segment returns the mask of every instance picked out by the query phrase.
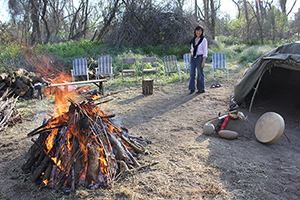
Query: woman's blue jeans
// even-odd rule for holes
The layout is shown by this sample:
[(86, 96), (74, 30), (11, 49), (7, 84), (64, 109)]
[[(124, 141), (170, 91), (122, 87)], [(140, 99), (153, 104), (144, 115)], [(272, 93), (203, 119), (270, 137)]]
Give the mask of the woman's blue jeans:
[[(203, 72), (203, 68), (201, 68), (201, 65), (203, 60), (203, 56), (199, 56), (198, 58), (191, 57), (191, 62), (190, 77), (189, 86), (189, 90), (195, 90), (196, 88), (200, 91), (204, 91), (205, 87), (204, 76)], [(196, 82), (196, 68), (197, 70), (197, 85)]]

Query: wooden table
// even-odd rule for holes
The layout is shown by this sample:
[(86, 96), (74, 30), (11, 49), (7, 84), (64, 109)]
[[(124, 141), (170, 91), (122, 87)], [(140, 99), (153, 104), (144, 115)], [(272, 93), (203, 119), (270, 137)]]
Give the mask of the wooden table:
[(55, 87), (62, 86), (75, 85), (88, 84), (92, 83), (96, 85), (97, 87), (98, 85), (99, 91), (102, 94), (104, 94), (104, 85), (103, 83), (108, 81), (105, 79), (99, 79), (97, 80), (81, 81), (75, 82), (59, 83), (55, 84), (51, 84), (47, 87)]

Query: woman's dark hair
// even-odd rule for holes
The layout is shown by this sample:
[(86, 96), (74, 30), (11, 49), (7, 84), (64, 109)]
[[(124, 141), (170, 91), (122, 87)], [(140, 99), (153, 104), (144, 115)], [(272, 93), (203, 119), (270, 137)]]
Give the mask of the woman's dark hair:
[(198, 25), (198, 27), (197, 25), (194, 31), (194, 35), (192, 35), (196, 38), (197, 37), (196, 33), (196, 29), (197, 30), (201, 29), (202, 31), (202, 33), (200, 37), (204, 37), (205, 35), (204, 29), (202, 25)]

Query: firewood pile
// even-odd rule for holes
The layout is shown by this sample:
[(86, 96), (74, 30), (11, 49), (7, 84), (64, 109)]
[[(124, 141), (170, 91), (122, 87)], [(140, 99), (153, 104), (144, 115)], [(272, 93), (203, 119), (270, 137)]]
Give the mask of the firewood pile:
[(151, 142), (141, 137), (133, 136), (128, 129), (114, 123), (113, 119), (113, 115), (101, 109), (105, 97), (110, 95), (99, 96), (98, 94), (86, 99), (79, 103), (76, 102), (70, 98), (68, 98), (70, 105), (67, 111), (56, 117), (52, 117), (40, 126), (28, 134), (34, 143), (29, 150), (28, 157), (22, 168), (28, 175), (29, 180), (42, 186), (55, 189), (60, 189), (65, 192), (73, 191), (79, 187), (85, 187), (90, 189), (101, 188), (112, 188), (114, 183), (122, 176), (134, 169), (142, 167), (138, 158), (138, 154), (143, 154), (147, 153), (146, 146)]
[(2, 95), (0, 99), (0, 131), (4, 131), (8, 126), (12, 126), (19, 122), (21, 123), (22, 122), (22, 118), (20, 114), (17, 109), (16, 104), (18, 97), (9, 97), (11, 93), (11, 91), (7, 89)]
[(29, 72), (22, 68), (19, 69), (19, 70), (13, 73), (8, 74), (4, 73), (0, 74), (0, 95), (3, 95), (7, 89), (11, 90), (11, 96), (17, 96), (22, 97), (33, 98), (35, 94), (34, 87), (35, 83), (42, 83), (45, 81), (40, 78), (34, 73), (33, 72)]

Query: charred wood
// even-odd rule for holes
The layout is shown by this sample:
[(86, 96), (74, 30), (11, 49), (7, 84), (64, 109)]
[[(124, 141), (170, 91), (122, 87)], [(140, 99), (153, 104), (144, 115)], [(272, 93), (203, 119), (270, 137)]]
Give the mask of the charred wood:
[(47, 168), (46, 167), (45, 172), (43, 178), (43, 182), (45, 185), (45, 181), (47, 183), (49, 180), (53, 166), (54, 165), (50, 162), (49, 161)]
[(111, 118), (115, 117), (115, 114), (109, 114), (111, 115), (99, 116), (102, 118)]
[(34, 183), (35, 182), (40, 178), (42, 174), (46, 169), (48, 166), (50, 162), (50, 158), (49, 157), (45, 157), (45, 155), (43, 160), (37, 167), (29, 177), (29, 180)]
[(109, 138), (112, 144), (113, 150), (114, 148), (114, 152), (116, 156), (117, 161), (118, 160), (121, 160), (125, 162), (127, 164), (132, 164), (132, 163), (131, 159), (127, 156), (126, 152), (122, 145), (120, 141), (115, 138), (116, 137), (111, 134), (110, 133)]
[(121, 136), (124, 141), (126, 141), (127, 144), (134, 149), (137, 153), (141, 153), (141, 154), (145, 153), (145, 151), (144, 147), (135, 145), (133, 142), (134, 141), (127, 138), (127, 137), (122, 134)]
[(130, 159), (133, 163), (134, 166), (140, 166), (140, 164), (138, 162), (130, 152), (125, 146), (123, 143), (121, 143), (125, 150)]
[(101, 148), (94, 140), (90, 146), (88, 143), (87, 147), (88, 153), (88, 161), (87, 174), (86, 179), (85, 186), (90, 188), (93, 184), (94, 183), (98, 182), (97, 181), (98, 170), (100, 170), (101, 152), (102, 151), (97, 150), (97, 148)]

